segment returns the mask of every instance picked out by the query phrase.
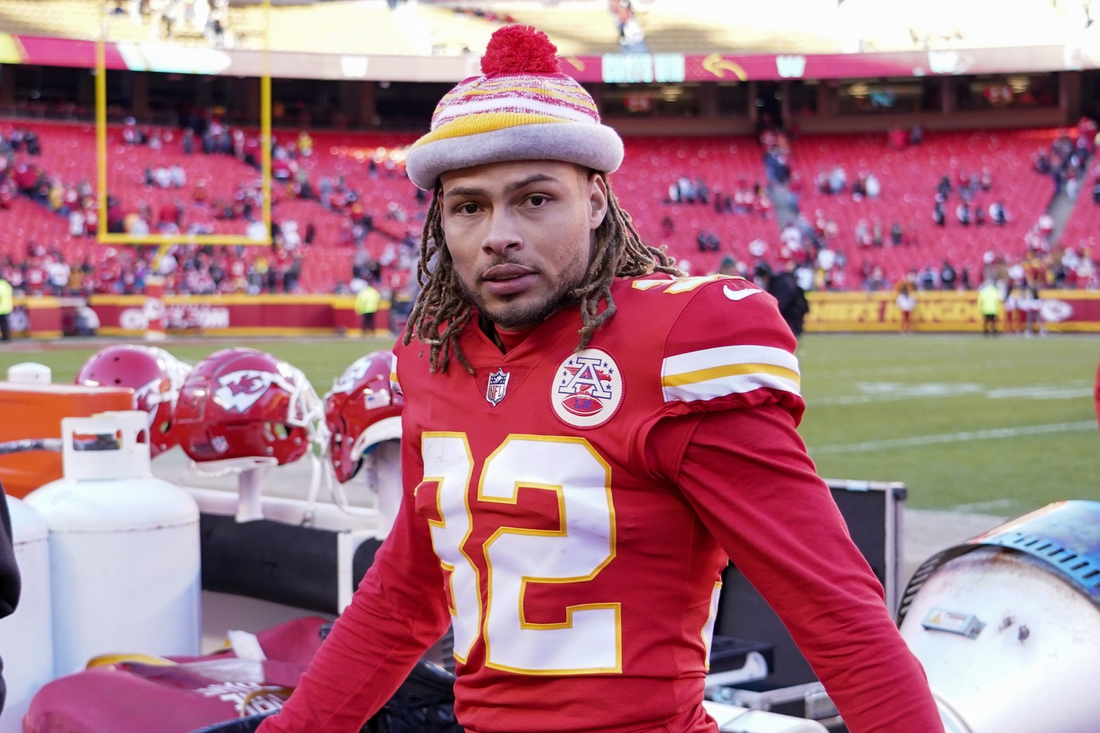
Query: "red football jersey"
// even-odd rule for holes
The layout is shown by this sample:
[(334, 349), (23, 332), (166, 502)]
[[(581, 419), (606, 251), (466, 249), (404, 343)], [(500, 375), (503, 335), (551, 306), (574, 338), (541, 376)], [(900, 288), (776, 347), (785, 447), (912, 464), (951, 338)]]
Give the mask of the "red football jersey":
[[(619, 311), (584, 351), (577, 352), (579, 315), (573, 307), (556, 313), (505, 355), (476, 325), (467, 329), (459, 343), (477, 376), (452, 363), (446, 373), (429, 375), (427, 359), (415, 358), (419, 345), (397, 350), (398, 381), (407, 396), (404, 416), (405, 476), (443, 569), (461, 673), (456, 691), (460, 722), (476, 730), (521, 730), (492, 700), (507, 699), (510, 709), (553, 709), (536, 728), (527, 715), (524, 730), (574, 730), (590, 728), (597, 719), (628, 726), (667, 718), (700, 694), (725, 555), (677, 489), (642, 470), (647, 432), (662, 417), (702, 409), (726, 409), (759, 401), (764, 393), (801, 412), (793, 337), (780, 321), (759, 315), (776, 311), (771, 299), (747, 281), (712, 277), (675, 280), (662, 277), (620, 282), (613, 293)], [(603, 701), (626, 698), (633, 703), (613, 714)]]
[(505, 353), (471, 320), (458, 342), (475, 375), (453, 359), (446, 372), (431, 374), (424, 345), (397, 346), (395, 388), (404, 391), (403, 436), (404, 499), (400, 515), (353, 600), (282, 714), (264, 724), (262, 731), (353, 731), (389, 697), (422, 651), (453, 624), (458, 674), (455, 709), (460, 723), (473, 733), (575, 731), (692, 733), (717, 730), (701, 707), (707, 656), (726, 556), (733, 558), (788, 624), (856, 732), (925, 733), (941, 729), (925, 680), (882, 605), (881, 587), (847, 536), (842, 520), (794, 430), (803, 409), (794, 337), (779, 315), (774, 299), (744, 279), (717, 276), (675, 279), (659, 275), (618, 281), (612, 289), (617, 312), (579, 352), (579, 309), (565, 308), (542, 322)]

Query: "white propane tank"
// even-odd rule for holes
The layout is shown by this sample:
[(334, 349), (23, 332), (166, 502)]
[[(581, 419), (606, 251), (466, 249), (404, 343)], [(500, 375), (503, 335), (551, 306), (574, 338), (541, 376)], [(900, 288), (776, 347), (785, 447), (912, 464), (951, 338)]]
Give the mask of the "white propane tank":
[(929, 558), (915, 573), (902, 599), (900, 634), (924, 668), (947, 733), (1095, 733), (1100, 730), (1100, 700), (1093, 691), (1100, 676), (1100, 533), (1100, 502), (1066, 501), (1052, 504)]
[(28, 494), (25, 501), (39, 511), (49, 526), (55, 675), (61, 676), (82, 670), (90, 658), (104, 653), (135, 652), (158, 655), (198, 655), (200, 646), (200, 562), (199, 513), (196, 503), (184, 490), (151, 476), (147, 414), (129, 411), (62, 420), (64, 478)]
[(32, 383), (49, 384), (52, 380), (52, 372), (49, 366), (32, 362), (25, 362), (11, 365), (7, 371), (7, 381), (19, 383)]
[(12, 525), (12, 536), (16, 560), (21, 576), (21, 591), (18, 606), (12, 615), (0, 621), (0, 652), (3, 658), (7, 697), (3, 711), (0, 715), (0, 733), (22, 733), (22, 720), (33, 697), (41, 687), (53, 679), (53, 659), (49, 545), (47, 524), (37, 512), (19, 499), (6, 497)]

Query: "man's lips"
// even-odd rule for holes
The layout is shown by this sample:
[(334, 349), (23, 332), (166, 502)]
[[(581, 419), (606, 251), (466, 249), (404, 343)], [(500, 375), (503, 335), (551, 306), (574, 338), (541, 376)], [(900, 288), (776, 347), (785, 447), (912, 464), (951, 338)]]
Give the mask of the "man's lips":
[(513, 263), (503, 263), (489, 268), (482, 274), (481, 278), (489, 292), (496, 296), (511, 295), (527, 289), (536, 279), (537, 271), (529, 267)]

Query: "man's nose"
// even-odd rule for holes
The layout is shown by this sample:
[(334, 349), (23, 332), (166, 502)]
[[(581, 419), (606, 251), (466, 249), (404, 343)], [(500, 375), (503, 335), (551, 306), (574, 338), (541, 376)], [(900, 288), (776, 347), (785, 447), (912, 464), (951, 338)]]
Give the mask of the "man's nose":
[(521, 234), (514, 216), (506, 208), (496, 207), (490, 215), (488, 229), (482, 245), (483, 252), (498, 257), (519, 250), (523, 246)]

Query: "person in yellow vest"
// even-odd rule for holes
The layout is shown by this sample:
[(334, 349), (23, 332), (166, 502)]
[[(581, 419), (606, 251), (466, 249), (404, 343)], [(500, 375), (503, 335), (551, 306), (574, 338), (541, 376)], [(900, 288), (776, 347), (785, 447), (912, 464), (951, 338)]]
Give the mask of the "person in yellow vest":
[(5, 341), (9, 341), (10, 337), (9, 317), (14, 308), (12, 285), (0, 275), (0, 340)]
[(983, 334), (991, 335), (997, 333), (996, 326), (997, 316), (1001, 306), (1001, 297), (999, 289), (991, 279), (986, 279), (978, 294), (978, 305), (983, 318)]
[(368, 283), (357, 293), (354, 307), (356, 314), (361, 318), (361, 336), (372, 336), (375, 332), (375, 316), (380, 304), (381, 296), (378, 290)]

